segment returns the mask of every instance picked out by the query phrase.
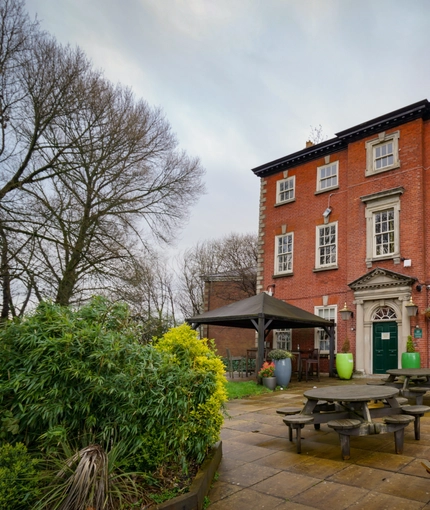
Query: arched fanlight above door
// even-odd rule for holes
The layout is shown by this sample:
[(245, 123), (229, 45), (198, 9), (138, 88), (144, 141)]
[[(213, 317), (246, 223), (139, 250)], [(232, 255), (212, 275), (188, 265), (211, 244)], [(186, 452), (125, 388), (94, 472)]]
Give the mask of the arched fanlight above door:
[(372, 320), (376, 321), (389, 320), (393, 320), (397, 319), (397, 317), (396, 313), (391, 307), (387, 306), (383, 306), (376, 309), (373, 315)]

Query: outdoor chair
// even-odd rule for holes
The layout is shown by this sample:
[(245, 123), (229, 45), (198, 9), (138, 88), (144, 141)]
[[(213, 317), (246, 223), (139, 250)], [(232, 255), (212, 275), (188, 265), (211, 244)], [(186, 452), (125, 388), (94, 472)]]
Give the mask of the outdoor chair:
[(320, 360), (319, 349), (314, 349), (311, 355), (307, 359), (303, 360), (302, 361), (302, 365), (304, 365), (306, 380), (307, 382), (310, 372), (313, 376), (314, 369), (316, 370), (317, 378), (318, 382), (320, 379)]
[(245, 369), (245, 364), (246, 362), (245, 357), (241, 356), (232, 356), (229, 348), (227, 348), (226, 351), (227, 353), (228, 371), (231, 378), (234, 378), (234, 371), (235, 366), (233, 365), (237, 365), (237, 371), (239, 372), (239, 376), (242, 376), (242, 374)]

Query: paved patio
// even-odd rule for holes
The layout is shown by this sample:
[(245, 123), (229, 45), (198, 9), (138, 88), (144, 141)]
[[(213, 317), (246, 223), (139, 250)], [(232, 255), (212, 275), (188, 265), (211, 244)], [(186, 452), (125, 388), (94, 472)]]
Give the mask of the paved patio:
[[(222, 431), (223, 458), (218, 470), (219, 477), (213, 484), (208, 496), (211, 510), (306, 509), (340, 510), (344, 509), (389, 510), (430, 509), (430, 476), (421, 464), (421, 460), (430, 461), (430, 413), (421, 419), (421, 441), (414, 440), (413, 423), (406, 428), (403, 455), (394, 454), (394, 436), (390, 434), (351, 438), (351, 460), (342, 461), (338, 435), (324, 424), (317, 431), (311, 425), (303, 428), (302, 453), (297, 455), (295, 442), (289, 443), (288, 431), (276, 409), (282, 407), (303, 405), (303, 391), (315, 387), (344, 384), (365, 384), (379, 379), (357, 378), (347, 381), (322, 376), (320, 381), (299, 382), (292, 380), (287, 390), (275, 392), (271, 394), (228, 402), (227, 409), (231, 418), (226, 418)], [(426, 398), (423, 404), (430, 405)]]

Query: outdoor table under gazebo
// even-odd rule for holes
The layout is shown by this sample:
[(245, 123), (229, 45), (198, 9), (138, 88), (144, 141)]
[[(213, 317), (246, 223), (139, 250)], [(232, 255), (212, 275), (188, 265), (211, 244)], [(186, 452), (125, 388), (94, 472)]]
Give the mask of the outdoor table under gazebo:
[(256, 367), (261, 366), (264, 355), (264, 342), (269, 332), (275, 329), (322, 328), (327, 334), (329, 338), (329, 375), (334, 377), (334, 331), (335, 323), (320, 317), (274, 297), (263, 292), (256, 295), (187, 319), (185, 320), (195, 329), (201, 325), (206, 324), (228, 327), (254, 329), (258, 332), (257, 359)]

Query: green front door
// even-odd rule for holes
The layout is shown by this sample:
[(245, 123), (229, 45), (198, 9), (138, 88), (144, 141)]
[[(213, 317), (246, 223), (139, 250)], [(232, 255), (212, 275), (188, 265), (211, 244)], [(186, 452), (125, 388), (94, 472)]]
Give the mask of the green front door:
[(373, 322), (373, 373), (378, 374), (385, 374), (387, 370), (391, 369), (398, 368), (398, 346), (397, 323), (392, 321), (390, 322), (381, 322)]

